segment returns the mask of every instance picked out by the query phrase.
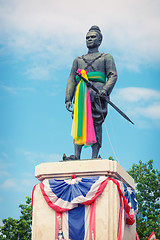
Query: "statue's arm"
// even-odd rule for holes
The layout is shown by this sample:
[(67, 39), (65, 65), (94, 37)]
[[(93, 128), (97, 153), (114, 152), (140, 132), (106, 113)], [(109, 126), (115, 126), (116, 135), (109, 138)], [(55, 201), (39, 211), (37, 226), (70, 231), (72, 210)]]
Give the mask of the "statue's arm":
[(65, 101), (67, 109), (70, 107), (72, 107), (72, 100), (75, 92), (76, 84), (75, 78), (76, 76), (75, 72), (77, 71), (78, 67), (78, 65), (77, 58), (76, 58), (73, 63), (70, 75), (67, 83), (66, 92)]
[(115, 84), (117, 80), (117, 72), (115, 64), (113, 57), (109, 54), (106, 54), (105, 59), (105, 63), (106, 71), (107, 81), (105, 85), (103, 86), (103, 90), (105, 90), (106, 94), (109, 96), (112, 91)]

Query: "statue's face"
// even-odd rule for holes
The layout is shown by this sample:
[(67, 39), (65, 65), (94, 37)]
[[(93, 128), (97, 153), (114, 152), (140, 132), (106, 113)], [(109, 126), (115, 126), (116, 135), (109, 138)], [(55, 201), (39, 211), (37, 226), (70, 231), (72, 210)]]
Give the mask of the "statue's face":
[(86, 42), (87, 48), (90, 48), (88, 49), (92, 48), (99, 47), (100, 43), (101, 45), (101, 40), (98, 33), (93, 31), (89, 32), (88, 32), (86, 36)]

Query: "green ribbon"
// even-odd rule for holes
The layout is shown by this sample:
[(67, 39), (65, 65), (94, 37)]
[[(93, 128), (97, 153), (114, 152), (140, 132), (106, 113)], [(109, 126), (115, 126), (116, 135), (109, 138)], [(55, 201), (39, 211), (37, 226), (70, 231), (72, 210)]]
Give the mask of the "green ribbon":
[(77, 133), (77, 137), (82, 137), (83, 123), (84, 109), (85, 93), (86, 87), (86, 83), (83, 81), (82, 81), (78, 84), (80, 84), (79, 90), (78, 101), (78, 124)]
[[(106, 78), (105, 74), (101, 73), (102, 72), (94, 71), (96, 72), (91, 72), (87, 73), (87, 76), (89, 81), (98, 82), (106, 83)], [(79, 76), (76, 76), (76, 80), (78, 83), (81, 79)]]

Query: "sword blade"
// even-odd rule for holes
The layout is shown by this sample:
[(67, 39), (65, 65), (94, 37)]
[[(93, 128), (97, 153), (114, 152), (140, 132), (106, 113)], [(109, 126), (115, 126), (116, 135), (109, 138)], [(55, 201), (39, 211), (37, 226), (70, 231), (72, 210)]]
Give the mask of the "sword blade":
[[(134, 125), (134, 124), (127, 115), (118, 108), (113, 102), (109, 100), (109, 98), (105, 96), (104, 98), (107, 102), (109, 104), (119, 113), (122, 115), (120, 116), (122, 116), (127, 120)], [(94, 86), (92, 85), (94, 84), (90, 84), (92, 83), (88, 81), (82, 76), (77, 71), (76, 74), (77, 75), (86, 82), (87, 86), (91, 88), (96, 92), (99, 94), (99, 90)]]
[(120, 113), (123, 117), (134, 125), (134, 124), (127, 115), (118, 108), (113, 102), (108, 99), (108, 97), (105, 97), (105, 100), (119, 113)]

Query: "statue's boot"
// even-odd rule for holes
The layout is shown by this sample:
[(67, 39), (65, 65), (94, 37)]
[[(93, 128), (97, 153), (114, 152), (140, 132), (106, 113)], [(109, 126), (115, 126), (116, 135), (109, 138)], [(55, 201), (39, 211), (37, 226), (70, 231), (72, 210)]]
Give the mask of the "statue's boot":
[(98, 142), (92, 145), (92, 159), (97, 158), (100, 148), (100, 146)]
[(70, 155), (68, 158), (64, 153), (63, 157), (63, 161), (76, 160), (78, 159), (74, 156), (76, 155)]
[(75, 155), (76, 159), (80, 159), (82, 149), (83, 145), (80, 145), (74, 144)]

